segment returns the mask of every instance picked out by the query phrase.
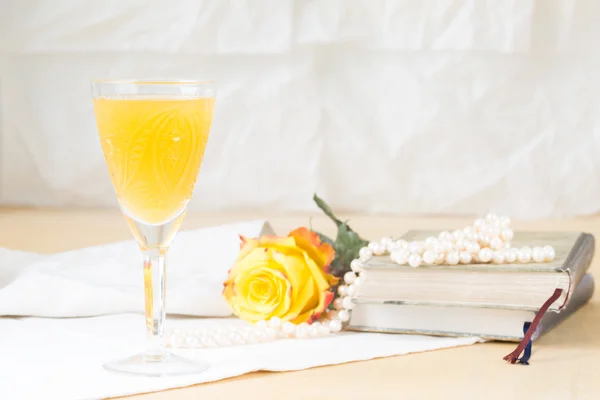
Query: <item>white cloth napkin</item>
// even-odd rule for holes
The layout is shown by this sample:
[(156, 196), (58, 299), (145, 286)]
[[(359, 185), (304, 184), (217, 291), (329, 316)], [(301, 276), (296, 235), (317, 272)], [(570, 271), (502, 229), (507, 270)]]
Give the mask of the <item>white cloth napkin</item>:
[[(175, 352), (183, 356), (207, 360), (211, 367), (201, 374), (180, 377), (150, 378), (115, 374), (104, 370), (102, 364), (107, 361), (126, 357), (142, 351), (145, 337), (143, 315), (122, 314), (118, 315), (72, 319), (14, 318), (0, 318), (0, 398), (14, 400), (44, 399), (48, 400), (95, 399), (155, 391), (224, 379), (259, 370), (286, 371), (431, 350), (477, 343), (478, 338), (446, 338), (411, 335), (358, 333), (346, 332), (322, 338), (306, 339), (290, 339), (252, 345), (200, 350), (181, 349)], [(166, 330), (179, 329), (226, 327), (244, 324), (240, 320), (229, 318), (186, 318), (168, 318)]]
[[(136, 243), (132, 240), (112, 244), (97, 246), (50, 255), (22, 252), (0, 248), (0, 316), (79, 317), (144, 311), (142, 255)], [(267, 225), (265, 221), (251, 221), (240, 223), (180, 232), (176, 237), (167, 257), (167, 313), (200, 316), (227, 316), (231, 313), (221, 294), (223, 282), (239, 251), (239, 234), (256, 238)]]
[[(176, 350), (183, 356), (207, 360), (212, 366), (202, 374), (169, 378), (150, 378), (121, 375), (105, 371), (102, 366), (105, 362), (126, 357), (143, 351), (145, 340), (141, 255), (133, 240), (50, 255), (43, 255), (0, 249), (0, 317), (0, 350), (0, 398), (13, 400), (28, 399), (95, 399), (155, 391), (218, 380), (258, 370), (285, 371), (477, 343), (478, 338), (441, 338), (411, 335), (394, 335), (355, 333), (343, 333), (324, 338), (297, 340), (291, 339), (253, 345), (201, 350)], [(168, 260), (167, 309), (169, 313), (196, 316), (229, 316), (230, 312), (221, 295), (222, 284), (239, 251), (239, 234), (256, 237), (268, 227), (263, 220), (179, 233), (169, 253)], [(165, 329), (215, 328), (245, 324), (240, 320), (232, 318), (211, 318), (169, 317)], [(84, 317), (80, 318), (43, 318), (39, 317)]]

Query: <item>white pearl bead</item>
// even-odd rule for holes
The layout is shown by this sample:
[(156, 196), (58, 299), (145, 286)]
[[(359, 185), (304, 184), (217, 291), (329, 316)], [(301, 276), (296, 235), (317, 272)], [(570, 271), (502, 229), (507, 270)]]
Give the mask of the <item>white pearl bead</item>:
[(372, 241), (368, 243), (367, 247), (374, 253), (375, 248), (379, 247), (380, 243), (375, 241)]
[(510, 248), (505, 251), (505, 262), (508, 263), (515, 263), (518, 258), (518, 253), (519, 255), (518, 249), (514, 248)]
[(543, 250), (544, 252), (544, 261), (548, 262), (553, 261), (556, 255), (555, 250), (552, 246), (544, 246)]
[[(230, 341), (227, 337), (221, 334), (215, 334), (214, 339), (216, 343), (220, 346), (226, 347), (227, 346), (231, 346), (232, 343)], [(266, 341), (269, 339), (266, 336), (267, 340), (264, 341)], [(198, 346), (193, 346), (196, 347)]]
[(196, 348), (200, 346), (200, 342), (199, 341), (196, 337), (188, 335), (188, 337), (187, 335), (183, 344), (183, 347), (190, 348)]
[(463, 231), (464, 239), (469, 240), (473, 240), (471, 239), (474, 232), (473, 228), (471, 227), (466, 227), (462, 229), (464, 230)]
[[(215, 340), (214, 338), (210, 337), (206, 336), (208, 337), (203, 337), (201, 340), (201, 346), (205, 348), (215, 348), (219, 347), (219, 345)], [(255, 343), (258, 341), (255, 337), (252, 342), (245, 341), (248, 343)]]
[(505, 254), (504, 250), (500, 249), (495, 251), (492, 258), (492, 262), (496, 264), (503, 264), (505, 261)]
[(478, 242), (469, 242), (465, 247), (466, 251), (473, 255), (474, 254), (478, 254), (481, 248)]
[(397, 243), (396, 241), (392, 241), (389, 245), (386, 246), (386, 249), (388, 253), (390, 253), (396, 250), (399, 250), (400, 248)]
[(182, 336), (182, 335), (173, 333), (175, 334), (172, 334), (169, 340), (169, 343), (171, 347), (176, 348), (183, 346), (184, 340)]
[(275, 340), (277, 336), (277, 331), (271, 328), (267, 328), (265, 331), (266, 338), (269, 340)]
[(493, 253), (491, 249), (487, 248), (482, 248), (479, 252), (479, 253), (478, 257), (480, 262), (485, 263), (486, 263), (490, 262), (493, 256)]
[(305, 338), (309, 336), (309, 325), (306, 323), (302, 323), (296, 326), (295, 337), (300, 339)]
[[(210, 340), (206, 341), (209, 346), (214, 344), (214, 347), (226, 347), (231, 346), (235, 344), (230, 338), (221, 334), (215, 334), (213, 338), (212, 339), (212, 344)], [(200, 344), (196, 347), (203, 347), (205, 346), (201, 343), (203, 342), (203, 338), (202, 338), (198, 340)]]
[(424, 242), (424, 246), (425, 250), (433, 250), (438, 243), (438, 239), (434, 237), (428, 237)]
[[(254, 332), (251, 330), (247, 330), (245, 329), (241, 331), (241, 335), (246, 343), (248, 344), (252, 344), (257, 342), (256, 336)], [(206, 347), (205, 342), (206, 342), (206, 338), (205, 337), (202, 341), (203, 346)], [(295, 331), (295, 327), (294, 325), (294, 329)]]
[(391, 237), (387, 236), (386, 237), (382, 237), (379, 242), (380, 243), (385, 247), (386, 247), (393, 242), (393, 239)]
[(450, 240), (443, 240), (442, 243), (444, 247), (444, 252), (452, 251), (454, 249), (453, 242)]
[(410, 254), (408, 251), (404, 250), (399, 250), (394, 252), (393, 252), (390, 257), (395, 262), (401, 265), (407, 264)]
[(532, 258), (534, 262), (539, 263), (543, 262), (544, 260), (544, 251), (542, 247), (537, 247), (537, 246), (532, 249)]
[(441, 253), (436, 253), (436, 257), (434, 262), (435, 264), (440, 265), (444, 263), (445, 261), (445, 253), (443, 252), (439, 252)]
[(341, 321), (334, 319), (329, 322), (329, 330), (334, 333), (338, 332), (342, 329), (342, 325)]
[(329, 319), (336, 319), (337, 317), (338, 311), (330, 310), (328, 312), (327, 310), (326, 317)]
[(498, 219), (497, 215), (493, 213), (489, 213), (485, 215), (485, 220), (489, 222), (490, 221), (494, 221)]
[(420, 266), (421, 264), (421, 256), (417, 254), (411, 254), (408, 259), (408, 262), (411, 267), (415, 268)]
[(438, 241), (434, 247), (433, 250), (435, 253), (444, 253), (446, 250), (446, 246), (444, 241)]
[(260, 320), (256, 322), (255, 327), (262, 330), (266, 329), (268, 326), (267, 322), (264, 320)]
[(200, 347), (201, 345), (201, 339), (206, 336), (204, 335), (195, 334), (193, 331), (186, 331), (181, 334), (181, 347), (185, 348), (186, 347)]
[(346, 296), (347, 294), (347, 286), (345, 285), (340, 285), (338, 288), (338, 294), (341, 296)]
[(344, 281), (348, 284), (353, 284), (357, 277), (355, 273), (351, 271), (347, 271), (344, 276)]
[(424, 263), (430, 265), (434, 263), (435, 262), (436, 254), (434, 251), (428, 250), (423, 253), (423, 257), (422, 258)]
[[(362, 273), (360, 277), (356, 278), (356, 279), (354, 283), (354, 284), (357, 288), (361, 285), (363, 278), (360, 278), (363, 276), (365, 276), (365, 273)], [(348, 294), (347, 292), (346, 295)]]
[(336, 310), (340, 310), (344, 308), (342, 304), (342, 299), (343, 298), (339, 297), (334, 300), (333, 305)]
[(364, 247), (359, 250), (359, 259), (364, 262), (365, 262), (371, 259), (373, 255), (372, 251), (367, 247)]
[(453, 239), (456, 241), (465, 239), (464, 238), (464, 234), (462, 230), (454, 230), (452, 233)]
[(354, 304), (351, 297), (344, 297), (342, 300), (342, 304), (343, 308), (347, 310), (351, 310), (354, 308)]
[(487, 225), (484, 231), (482, 232), (493, 238), (499, 236), (500, 232), (500, 228), (498, 226), (492, 225)]
[(489, 245), (492, 238), (488, 235), (486, 234), (481, 234), (479, 238), (479, 243), (481, 246), (482, 247)]
[(503, 248), (504, 243), (503, 242), (499, 237), (493, 237), (490, 242), (490, 248), (494, 249), (492, 250), (497, 250)]
[(452, 238), (453, 238), (451, 233), (447, 231), (444, 231), (440, 233), (438, 237), (441, 240), (452, 240)]
[(240, 333), (236, 332), (230, 332), (228, 336), (229, 340), (234, 344), (238, 345), (243, 344), (245, 344), (245, 341), (243, 337)]
[(268, 339), (264, 331), (259, 331), (255, 333), (255, 343), (266, 342), (268, 341)]
[(268, 326), (273, 329), (280, 329), (282, 325), (282, 322), (280, 318), (276, 316), (273, 316), (268, 322)]
[(506, 227), (502, 229), (500, 233), (500, 237), (505, 241), (507, 241), (507, 242), (512, 240), (514, 236), (514, 231), (513, 233), (512, 229)]
[(414, 241), (409, 244), (408, 251), (412, 253), (415, 253), (419, 254), (423, 252), (424, 250), (424, 246), (422, 242), (418, 241)]
[(524, 246), (519, 250), (518, 257), (519, 262), (524, 263), (528, 263), (531, 259), (531, 248), (527, 246)]
[(320, 336), (319, 328), (320, 324), (319, 322), (313, 322), (309, 327), (309, 336), (314, 337), (316, 337)]
[(460, 251), (465, 249), (466, 245), (465, 246), (465, 241), (461, 239), (462, 240), (456, 240), (454, 243), (454, 249)]
[(460, 259), (459, 252), (455, 251), (451, 251), (446, 254), (446, 260), (447, 264), (452, 265), (456, 265), (459, 263)]
[(330, 321), (326, 320), (322, 322), (318, 327), (319, 334), (323, 336), (330, 334), (330, 329), (329, 327)]
[(407, 249), (408, 247), (408, 242), (405, 240), (401, 240), (403, 239), (396, 241), (397, 245), (400, 249)]
[(358, 287), (354, 284), (347, 286), (347, 296), (352, 297), (356, 296)]
[(383, 255), (386, 251), (387, 247), (380, 243), (376, 243), (372, 248), (370, 244), (368, 248), (372, 251), (373, 255), (378, 256)]
[(362, 271), (363, 269), (363, 265), (361, 261), (357, 259), (351, 261), (350, 267), (352, 271), (357, 272), (357, 273)]
[(483, 227), (485, 225), (485, 221), (483, 219), (479, 218), (475, 220), (473, 224), (473, 227), (475, 231), (480, 231)]
[(296, 325), (290, 322), (285, 322), (282, 326), (282, 330), (286, 335), (290, 336), (294, 334), (296, 330)]
[(460, 260), (458, 261), (462, 264), (468, 264), (472, 261), (472, 257), (470, 253), (466, 251), (462, 251), (459, 255)]
[(342, 310), (338, 312), (338, 316), (337, 317), (340, 321), (345, 322), (349, 320), (350, 316), (349, 312), (346, 310)]
[(506, 217), (500, 217), (499, 220), (499, 226), (502, 228), (506, 228), (510, 226), (511, 222), (510, 218)]

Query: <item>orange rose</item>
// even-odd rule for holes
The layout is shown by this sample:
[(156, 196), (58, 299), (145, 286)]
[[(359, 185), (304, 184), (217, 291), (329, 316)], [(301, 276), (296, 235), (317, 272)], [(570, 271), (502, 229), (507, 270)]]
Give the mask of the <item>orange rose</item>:
[(283, 321), (289, 321), (296, 324), (310, 322), (324, 312), (335, 295), (329, 289), (339, 281), (327, 271), (334, 256), (334, 250), (330, 244), (322, 243), (318, 235), (305, 228), (300, 228), (293, 231), (286, 237), (263, 237), (259, 239), (249, 239), (243, 237), (239, 255), (224, 285), (223, 294), (234, 314), (246, 321), (253, 322), (279, 317)]

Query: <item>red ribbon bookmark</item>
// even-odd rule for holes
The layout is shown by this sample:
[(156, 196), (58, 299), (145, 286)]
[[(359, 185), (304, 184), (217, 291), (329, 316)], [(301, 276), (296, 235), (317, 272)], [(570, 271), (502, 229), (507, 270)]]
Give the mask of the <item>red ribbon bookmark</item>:
[(552, 296), (544, 303), (536, 315), (524, 336), (522, 340), (514, 351), (507, 355), (503, 359), (514, 365), (517, 361), (519, 356), (527, 346), (531, 339), (545, 313), (546, 313), (551, 304), (552, 304), (562, 295), (563, 289), (557, 288), (554, 292)]

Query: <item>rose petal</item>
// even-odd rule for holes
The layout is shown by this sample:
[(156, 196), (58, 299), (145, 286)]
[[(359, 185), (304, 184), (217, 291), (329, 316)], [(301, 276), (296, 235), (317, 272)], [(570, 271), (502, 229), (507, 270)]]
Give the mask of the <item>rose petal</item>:
[(319, 266), (322, 269), (328, 268), (335, 255), (335, 252), (333, 248), (329, 243), (323, 242), (321, 240), (317, 233), (311, 231), (304, 227), (301, 227), (289, 233), (288, 236), (293, 237), (296, 241), (297, 246), (309, 254), (309, 255)]

